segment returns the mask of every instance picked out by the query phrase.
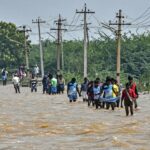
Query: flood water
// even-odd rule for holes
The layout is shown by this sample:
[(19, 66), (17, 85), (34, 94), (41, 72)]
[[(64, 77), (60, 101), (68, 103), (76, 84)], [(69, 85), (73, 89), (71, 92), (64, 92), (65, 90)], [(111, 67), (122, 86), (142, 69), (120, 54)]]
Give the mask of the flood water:
[(124, 108), (119, 108), (114, 111), (110, 110), (100, 109), (97, 110), (91, 106), (88, 109), (87, 103), (83, 103), (81, 98), (75, 103), (69, 103), (68, 99), (66, 94), (62, 95), (50, 95), (42, 94), (41, 87), (38, 87), (37, 93), (31, 93), (30, 88), (26, 87), (21, 87), (21, 93), (17, 94), (15, 93), (12, 85), (8, 85), (4, 87), (0, 84), (0, 150), (150, 150), (150, 95), (146, 94), (140, 94), (140, 98), (138, 99), (138, 103), (141, 108), (140, 110), (136, 111), (134, 116), (125, 117), (125, 113)]

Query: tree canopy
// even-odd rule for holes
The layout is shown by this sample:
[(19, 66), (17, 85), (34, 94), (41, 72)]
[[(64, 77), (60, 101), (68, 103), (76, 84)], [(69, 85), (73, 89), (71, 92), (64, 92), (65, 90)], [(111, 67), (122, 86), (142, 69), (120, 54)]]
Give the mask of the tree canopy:
[(25, 38), (23, 34), (24, 33), (19, 32), (19, 31), (16, 26), (16, 25), (12, 23), (0, 22), (0, 59), (0, 67), (15, 67), (19, 65), (17, 64), (23, 63), (25, 62), (24, 55), (24, 42)]
[[(149, 32), (138, 35), (134, 34), (127, 36), (126, 34), (122, 35), (121, 50), (121, 80), (123, 80), (130, 74), (139, 79), (140, 77), (145, 78), (150, 69), (150, 46), (149, 42), (150, 40), (150, 36)], [(99, 38), (91, 40), (88, 47), (88, 77), (92, 79), (98, 76), (103, 80), (104, 80), (106, 76), (110, 75), (115, 77), (116, 73), (116, 38), (110, 38), (106, 36), (99, 35)], [(17, 68), (19, 64), (25, 63), (24, 48), (24, 35), (18, 31), (16, 25), (11, 23), (0, 22), (0, 63), (0, 67), (6, 66), (10, 68)], [(80, 79), (84, 78), (83, 77), (83, 41), (77, 40), (72, 40), (68, 41), (64, 41), (63, 44), (64, 68), (61, 70), (65, 76), (69, 78), (75, 76)], [(43, 50), (44, 56), (44, 63), (45, 73), (49, 72), (56, 73), (56, 43), (47, 39), (47, 40), (42, 41)], [(29, 59), (30, 69), (36, 64), (40, 65), (40, 60), (39, 45), (34, 43), (30, 49)]]

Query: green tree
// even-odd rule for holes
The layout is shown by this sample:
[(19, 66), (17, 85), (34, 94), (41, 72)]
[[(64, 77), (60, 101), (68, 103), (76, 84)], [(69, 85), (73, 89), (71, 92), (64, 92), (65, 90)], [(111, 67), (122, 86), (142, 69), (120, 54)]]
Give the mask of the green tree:
[(23, 42), (24, 44), (24, 38), (23, 34), (18, 31), (16, 25), (12, 23), (0, 22), (0, 59), (0, 67), (9, 67), (18, 66), (18, 64), (21, 64), (25, 62), (24, 60), (24, 56), (23, 51), (24, 47)]

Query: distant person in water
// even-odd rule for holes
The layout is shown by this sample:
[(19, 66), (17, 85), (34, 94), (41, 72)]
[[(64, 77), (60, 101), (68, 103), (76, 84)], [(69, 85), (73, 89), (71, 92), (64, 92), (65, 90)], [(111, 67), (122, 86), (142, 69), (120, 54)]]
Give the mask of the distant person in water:
[(94, 102), (96, 106), (96, 109), (98, 109), (98, 106), (102, 107), (101, 104), (100, 100), (99, 102), (101, 92), (101, 88), (99, 84), (99, 82), (100, 81), (96, 80), (94, 82), (93, 90), (94, 98)]
[(35, 91), (36, 93), (37, 91), (37, 86), (38, 80), (37, 82), (37, 77), (33, 76), (32, 75), (32, 79), (30, 81), (31, 88), (31, 92)]
[[(103, 85), (101, 89), (101, 93), (103, 96), (103, 98), (109, 99), (113, 98), (113, 86), (111, 82), (111, 77), (107, 76), (109, 77), (106, 77), (106, 81)], [(113, 111), (115, 108), (115, 103), (113, 102), (105, 102), (103, 105), (104, 108), (106, 103), (106, 109), (109, 109), (110, 105)]]
[(14, 74), (12, 80), (12, 84), (13, 82), (14, 88), (16, 93), (20, 93), (20, 78), (16, 75), (18, 74)]
[(33, 74), (35, 77), (39, 77), (40, 70), (37, 64), (36, 64), (33, 69)]
[(4, 87), (7, 83), (7, 76), (8, 72), (7, 72), (6, 68), (3, 68), (1, 72), (3, 84)]
[[(120, 94), (119, 85), (117, 84), (117, 80), (113, 78), (111, 80), (112, 84), (113, 96), (114, 98), (119, 96)], [(118, 100), (116, 102), (116, 106), (119, 107), (120, 102), (120, 98), (118, 98)]]
[(133, 80), (133, 77), (132, 76), (128, 76), (128, 80), (129, 82), (128, 83), (130, 87), (133, 91), (135, 96), (133, 103), (134, 103), (134, 107), (136, 110), (138, 106), (137, 102), (137, 99), (139, 96), (136, 84)]
[(51, 94), (54, 95), (52, 94), (57, 94), (57, 80), (53, 75), (51, 81), (50, 79), (51, 87)]
[(83, 102), (87, 101), (88, 97), (87, 95), (88, 85), (89, 82), (87, 78), (85, 76), (83, 83), (81, 85), (80, 93), (81, 93), (83, 100)]
[(48, 87), (49, 89), (48, 85), (48, 81), (49, 83), (47, 75), (44, 75), (43, 79), (42, 80), (43, 90), (43, 94), (48, 93)]
[(81, 96), (79, 90), (78, 85), (76, 81), (76, 78), (72, 78), (71, 80), (67, 85), (67, 94), (70, 102), (73, 102), (71, 101), (76, 102), (77, 98), (77, 94), (78, 92), (79, 96)]
[(93, 89), (94, 85), (94, 81), (90, 81), (88, 84), (87, 94), (88, 96), (88, 106), (90, 106), (91, 102), (94, 107), (94, 93)]
[(124, 100), (124, 103), (126, 115), (127, 117), (129, 114), (129, 108), (130, 110), (130, 114), (133, 115), (133, 102), (136, 96), (134, 91), (132, 91), (134, 90), (130, 88), (130, 84), (128, 83), (126, 83), (126, 88), (123, 90), (121, 100), (121, 107), (123, 107), (122, 103)]
[(63, 94), (64, 93), (65, 81), (62, 75), (58, 75), (57, 82), (57, 92), (58, 94), (62, 93)]

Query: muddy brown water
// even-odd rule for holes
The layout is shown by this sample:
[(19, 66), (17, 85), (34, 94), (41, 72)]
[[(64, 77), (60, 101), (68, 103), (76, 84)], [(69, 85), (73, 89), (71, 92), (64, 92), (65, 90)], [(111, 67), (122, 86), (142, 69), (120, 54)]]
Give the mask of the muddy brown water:
[(87, 108), (87, 103), (83, 103), (80, 97), (76, 103), (69, 103), (68, 99), (66, 94), (62, 95), (50, 95), (42, 94), (42, 87), (38, 87), (38, 93), (31, 93), (30, 88), (26, 87), (21, 87), (21, 93), (17, 94), (15, 93), (12, 85), (4, 86), (0, 85), (0, 150), (150, 150), (150, 95), (146, 94), (140, 94), (140, 98), (138, 99), (138, 103), (141, 108), (140, 110), (136, 111), (134, 116), (125, 117), (125, 110), (121, 108), (114, 110), (116, 111), (101, 109), (96, 110), (92, 107)]

